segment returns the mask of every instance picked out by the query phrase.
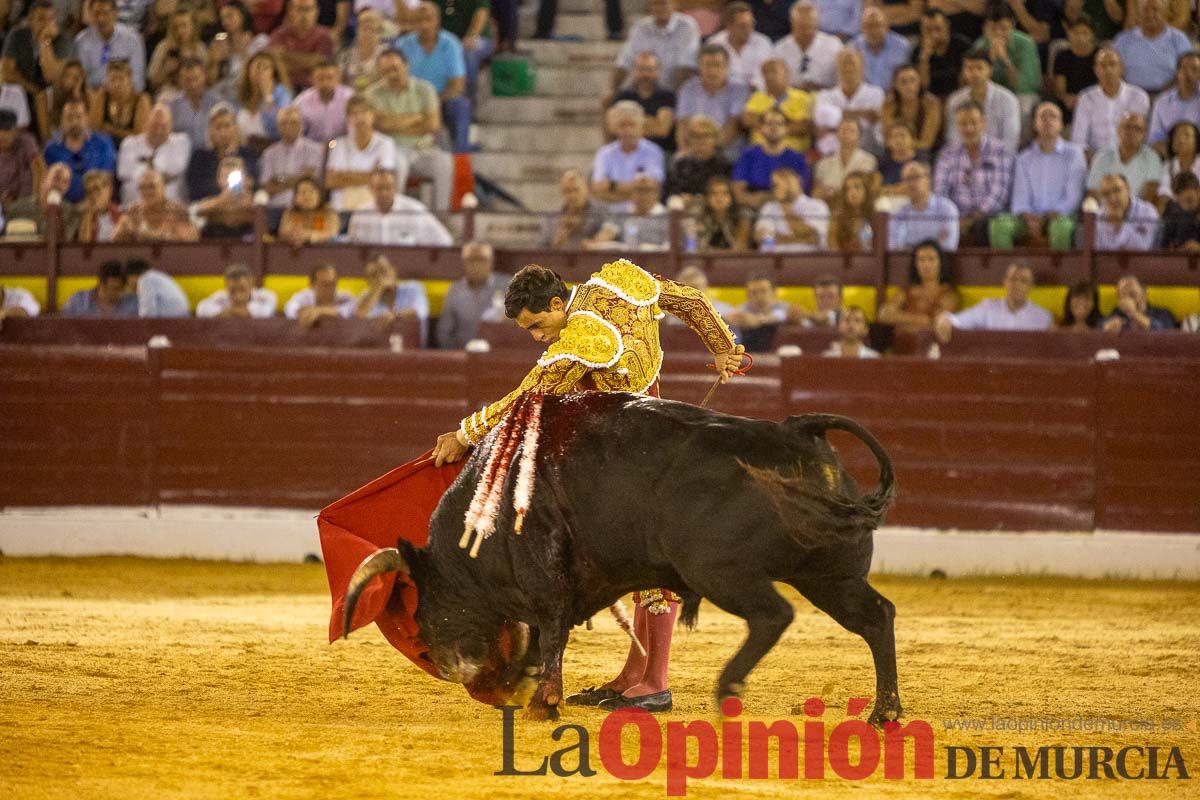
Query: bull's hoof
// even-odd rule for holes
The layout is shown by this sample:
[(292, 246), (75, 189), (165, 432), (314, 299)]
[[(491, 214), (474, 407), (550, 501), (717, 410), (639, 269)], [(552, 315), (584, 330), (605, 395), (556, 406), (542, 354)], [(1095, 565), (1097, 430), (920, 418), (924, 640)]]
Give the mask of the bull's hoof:
[(902, 708), (897, 704), (893, 706), (883, 707), (877, 705), (868, 719), (869, 724), (881, 728), (887, 722), (898, 721), (902, 713)]
[(526, 721), (557, 721), (560, 717), (560, 713), (556, 705), (549, 705), (542, 703), (531, 703), (526, 709), (523, 716)]

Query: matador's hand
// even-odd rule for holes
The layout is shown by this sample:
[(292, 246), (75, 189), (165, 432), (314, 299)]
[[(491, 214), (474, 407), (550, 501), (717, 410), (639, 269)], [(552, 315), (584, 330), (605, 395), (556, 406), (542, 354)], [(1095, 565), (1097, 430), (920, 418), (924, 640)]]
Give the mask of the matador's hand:
[(730, 378), (739, 371), (743, 360), (744, 346), (739, 344), (732, 349), (723, 353), (714, 354), (714, 366), (719, 373), (721, 383), (727, 383)]
[(457, 430), (439, 436), (433, 452), (435, 460), (435, 466), (439, 467), (447, 463), (454, 463), (461, 459), (468, 449), (469, 445), (461, 431)]

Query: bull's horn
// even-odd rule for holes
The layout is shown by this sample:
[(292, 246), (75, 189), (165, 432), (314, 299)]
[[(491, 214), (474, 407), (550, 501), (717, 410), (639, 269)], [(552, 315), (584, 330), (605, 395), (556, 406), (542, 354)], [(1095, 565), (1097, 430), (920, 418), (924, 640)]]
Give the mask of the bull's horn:
[(356, 605), (361, 594), (373, 578), (392, 572), (408, 572), (407, 564), (397, 548), (386, 548), (377, 551), (363, 560), (352, 575), (348, 584), (344, 606), (343, 631), (343, 639), (348, 638)]
[(528, 650), (530, 638), (530, 630), (528, 624), (521, 622), (516, 622), (511, 625), (512, 633), (512, 656), (510, 660), (514, 663), (520, 663), (524, 658)]

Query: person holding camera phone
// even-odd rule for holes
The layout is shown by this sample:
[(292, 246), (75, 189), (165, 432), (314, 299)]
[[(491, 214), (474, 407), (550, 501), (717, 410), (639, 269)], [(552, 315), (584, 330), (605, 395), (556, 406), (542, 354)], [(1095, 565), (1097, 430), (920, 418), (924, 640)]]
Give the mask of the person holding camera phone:
[(240, 238), (252, 233), (255, 213), (252, 197), (254, 188), (252, 176), (248, 174), (244, 160), (237, 156), (227, 156), (221, 160), (218, 172), (218, 183), (222, 188), (217, 195), (203, 199), (194, 205), (194, 215), (205, 220), (200, 236), (205, 239), (220, 238)]

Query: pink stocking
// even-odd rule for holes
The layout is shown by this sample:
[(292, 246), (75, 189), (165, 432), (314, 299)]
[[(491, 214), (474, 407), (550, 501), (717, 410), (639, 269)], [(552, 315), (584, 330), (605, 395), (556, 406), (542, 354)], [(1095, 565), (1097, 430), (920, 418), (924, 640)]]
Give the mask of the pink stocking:
[[(646, 668), (647, 658), (641, 654), (635, 645), (631, 641), (629, 651), (624, 667), (618, 676), (601, 687), (611, 689), (622, 693), (630, 687), (637, 685), (642, 681)], [(633, 623), (633, 627), (636, 637), (650, 653), (648, 642), (648, 622), (647, 617), (653, 617), (640, 604), (636, 604)]]
[(648, 634), (646, 643), (648, 654), (641, 682), (625, 690), (624, 695), (628, 697), (639, 697), (660, 692), (669, 688), (668, 675), (671, 643), (675, 623), (679, 610), (679, 604), (671, 601), (668, 613), (652, 614), (639, 607), (639, 613), (645, 614)]

